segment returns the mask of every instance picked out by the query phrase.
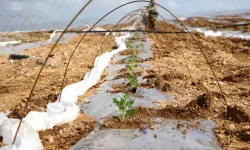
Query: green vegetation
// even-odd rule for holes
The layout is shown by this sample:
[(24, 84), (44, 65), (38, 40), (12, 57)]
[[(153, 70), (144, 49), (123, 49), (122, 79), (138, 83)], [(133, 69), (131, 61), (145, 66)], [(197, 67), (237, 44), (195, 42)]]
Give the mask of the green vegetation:
[(127, 42), (125, 43), (127, 48), (130, 49), (134, 48), (132, 46), (132, 41), (131, 40), (127, 40), (129, 41), (125, 41)]
[(137, 32), (134, 33), (134, 38), (137, 39), (139, 38), (139, 33)]
[[(122, 98), (118, 99), (117, 98), (113, 98), (113, 102), (118, 108), (119, 118), (121, 122), (125, 122), (126, 120), (127, 115), (131, 115), (136, 113), (136, 109), (134, 107), (133, 109), (134, 100), (133, 100), (129, 97), (131, 96), (130, 92), (135, 93), (137, 89), (138, 84), (138, 80), (135, 74), (135, 70), (137, 57), (136, 56), (135, 49), (142, 48), (142, 49), (144, 48), (144, 44), (142, 43), (140, 43), (135, 46), (133, 46), (133, 44), (131, 40), (127, 40), (125, 44), (128, 49), (131, 49), (132, 52), (130, 56), (129, 57), (129, 64), (126, 66), (128, 70), (128, 78), (129, 82), (126, 86), (125, 89), (125, 93)], [(135, 32), (134, 36), (135, 40), (139, 38), (139, 34)]]
[(131, 115), (136, 113), (136, 109), (134, 108), (132, 108), (133, 103), (134, 105), (134, 100), (130, 99), (130, 95), (131, 94), (127, 93), (121, 98), (119, 99), (121, 100), (119, 100), (115, 98), (113, 98), (113, 103), (118, 107), (119, 111), (119, 119), (123, 122), (125, 122), (126, 121), (126, 117), (127, 115)]
[(132, 49), (132, 53), (129, 58), (129, 64), (127, 66), (128, 72), (129, 70), (128, 77), (129, 82), (126, 87), (126, 91), (133, 91), (131, 92), (135, 93), (137, 88), (138, 82), (138, 80), (135, 75), (134, 69), (136, 66), (136, 57), (134, 49)]

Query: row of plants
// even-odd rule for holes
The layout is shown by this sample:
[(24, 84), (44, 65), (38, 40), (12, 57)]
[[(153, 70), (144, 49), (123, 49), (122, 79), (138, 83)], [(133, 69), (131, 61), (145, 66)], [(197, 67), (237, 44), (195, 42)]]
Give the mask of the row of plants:
[[(142, 49), (144, 48), (144, 44), (142, 43), (140, 43), (135, 46), (133, 45), (135, 45), (132, 40), (127, 40), (126, 43), (126, 47), (132, 51), (130, 55), (128, 60), (129, 62), (130, 63), (126, 65), (126, 67), (128, 70), (128, 81), (129, 81), (125, 87), (125, 93), (120, 99), (114, 98), (113, 97), (113, 102), (118, 108), (118, 116), (121, 122), (126, 122), (126, 117), (129, 115), (135, 114), (136, 113), (136, 109), (133, 107), (134, 101), (131, 97), (131, 94), (136, 93), (137, 88), (138, 84), (138, 80), (135, 73), (135, 70), (137, 58), (136, 56), (135, 49), (142, 48)], [(132, 39), (138, 39), (139, 37), (139, 33), (137, 32), (135, 32)]]

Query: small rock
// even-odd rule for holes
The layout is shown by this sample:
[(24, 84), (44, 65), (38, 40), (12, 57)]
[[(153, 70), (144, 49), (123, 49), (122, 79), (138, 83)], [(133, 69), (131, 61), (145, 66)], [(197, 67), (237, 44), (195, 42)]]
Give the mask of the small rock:
[[(46, 66), (55, 67), (57, 66), (57, 63), (55, 59), (52, 59), (50, 57), (46, 63)], [(37, 58), (36, 64), (39, 65), (43, 65), (45, 63), (45, 59), (43, 59), (39, 58), (38, 60)]]
[(220, 116), (217, 114), (214, 115), (215, 118)]
[(21, 106), (24, 107), (25, 107), (26, 104), (23, 102), (21, 102)]
[(218, 112), (219, 112), (219, 109), (216, 109), (213, 111)]
[(61, 130), (59, 130), (59, 133), (62, 134), (64, 132)]
[(187, 130), (183, 130), (182, 133), (185, 134), (187, 133)]
[(52, 136), (49, 137), (49, 142), (52, 143), (54, 142), (54, 137)]
[(234, 131), (233, 132), (237, 130), (237, 129), (234, 124), (230, 124), (229, 127), (230, 131)]
[(250, 129), (250, 125), (246, 125), (246, 126), (241, 127), (246, 130)]
[(51, 143), (55, 142), (54, 141), (54, 137), (50, 135), (49, 135), (45, 137), (45, 140), (50, 142)]
[(38, 109), (43, 112), (46, 112), (46, 108), (42, 107), (39, 107)]
[(223, 134), (218, 134), (218, 136), (220, 139), (224, 139), (225, 137), (225, 135)]
[(156, 128), (154, 127), (156, 126), (152, 125), (151, 124), (150, 129), (154, 130)]

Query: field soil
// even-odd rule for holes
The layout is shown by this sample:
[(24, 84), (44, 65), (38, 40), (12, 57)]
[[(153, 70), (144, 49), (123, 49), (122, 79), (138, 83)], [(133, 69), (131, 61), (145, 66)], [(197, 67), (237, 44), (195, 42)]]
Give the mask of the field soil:
[[(20, 118), (24, 111), (24, 107), (39, 70), (52, 46), (52, 44), (49, 45), (43, 46), (26, 50), (20, 54), (30, 55), (29, 59), (18, 60), (10, 60), (8, 55), (0, 56), (0, 63), (1, 67), (0, 76), (0, 92), (1, 102), (0, 112), (11, 110), (10, 118)], [(70, 56), (77, 42), (80, 40), (81, 36), (79, 35), (70, 40), (68, 43), (60, 44), (58, 45), (50, 57), (41, 75), (29, 105), (29, 111), (46, 111), (47, 104), (56, 100), (61, 89), (63, 74)], [(89, 134), (94, 129), (95, 121), (94, 117), (82, 114), (73, 122), (59, 127), (56, 127), (51, 130), (42, 131), (39, 133), (45, 149), (55, 149), (59, 145), (58, 149), (67, 149), (83, 137)], [(70, 84), (80, 81), (86, 72), (93, 68), (94, 61), (101, 43), (95, 42), (104, 40), (104, 36), (96, 34), (87, 35), (79, 46), (70, 63), (64, 86)], [(115, 45), (113, 37), (110, 39), (104, 47), (103, 52), (112, 51)], [(86, 97), (96, 92), (98, 85), (96, 85), (89, 90), (85, 95), (79, 98), (79, 103)], [(102, 83), (106, 73), (104, 73), (99, 84)], [(57, 136), (60, 132), (62, 136)], [(53, 138), (55, 142), (51, 142)], [(80, 134), (75, 137), (74, 135)]]
[(4, 33), (0, 33), (0, 41), (2, 42), (13, 41), (17, 41), (21, 40), (23, 44), (24, 43), (40, 41), (45, 41), (49, 39), (50, 37), (50, 33), (34, 32), (2, 32)]
[(249, 32), (250, 30), (250, 25), (238, 26), (230, 27), (226, 27), (228, 26), (240, 24), (249, 24), (250, 20), (249, 15), (250, 17), (250, 14), (248, 13), (243, 13), (245, 14), (231, 15), (222, 15), (214, 17), (209, 18), (203, 17), (189, 17), (182, 21), (185, 25), (192, 27), (203, 27), (208, 29), (217, 30), (229, 30), (236, 31)]
[[(209, 38), (205, 38), (203, 34), (197, 33), (193, 33), (197, 43), (187, 34), (150, 34), (146, 35), (151, 39), (153, 57), (143, 62), (149, 64), (152, 69), (145, 71), (136, 70), (138, 75), (142, 76), (148, 82), (138, 85), (142, 88), (156, 88), (174, 97), (166, 102), (159, 100), (155, 102), (161, 109), (137, 107), (137, 113), (127, 117), (127, 123), (121, 123), (119, 119), (115, 116), (105, 118), (104, 123), (101, 129), (117, 129), (138, 128), (142, 129), (146, 127), (154, 128), (154, 121), (156, 117), (170, 119), (183, 120), (212, 119), (217, 125), (214, 131), (224, 150), (225, 149), (249, 149), (250, 143), (250, 42), (246, 40), (225, 38), (223, 37)], [(1, 67), (0, 78), (0, 83), (1, 111), (10, 110), (12, 111), (9, 116), (13, 118), (20, 118), (23, 112), (23, 108), (40, 67), (52, 45), (47, 45), (25, 51), (21, 54), (27, 54), (31, 57), (28, 59), (13, 61), (8, 59), (8, 56), (0, 56), (0, 63)], [(63, 72), (70, 54), (80, 37), (79, 36), (72, 39), (67, 43), (58, 45), (55, 51), (50, 57), (43, 72), (33, 95), (29, 110), (46, 111), (46, 104), (49, 102), (54, 102), (60, 92)], [(73, 122), (60, 126), (54, 127), (53, 129), (39, 132), (40, 137), (45, 149), (67, 149), (73, 145), (82, 138), (87, 136), (95, 127), (96, 120), (92, 117), (81, 112), (78, 118)], [(89, 35), (79, 47), (75, 54), (69, 67), (65, 85), (79, 81), (85, 73), (91, 69), (99, 46), (96, 42), (104, 40), (103, 36), (99, 35)], [(96, 92), (100, 84), (105, 81), (106, 72), (104, 72), (100, 82), (88, 91), (84, 96), (80, 97), (78, 103), (82, 102), (81, 100), (90, 96)], [(158, 30), (181, 31), (178, 27), (161, 21), (158, 25)], [(114, 38), (108, 42), (104, 50), (109, 51), (115, 48)], [(127, 70), (122, 70), (116, 79), (126, 77)], [(119, 85), (113, 88), (120, 93), (125, 85)], [(130, 51), (121, 53), (124, 55), (129, 55)], [(202, 48), (203, 52), (198, 48)], [(221, 87), (219, 89), (218, 82)]]
[[(249, 149), (250, 145), (250, 74), (250, 45), (248, 40), (233, 39), (221, 37), (213, 38), (205, 38), (203, 34), (198, 33), (194, 33), (197, 43), (187, 34), (170, 35), (158, 34), (149, 34), (152, 44), (153, 58), (143, 61), (151, 66), (152, 69), (142, 72), (135, 69), (138, 75), (142, 75), (148, 82), (138, 85), (143, 88), (156, 88), (164, 92), (168, 95), (172, 95), (175, 97), (166, 102), (159, 100), (154, 103), (163, 109), (145, 108), (139, 107), (136, 114), (129, 116), (126, 123), (121, 123), (119, 119), (115, 116), (106, 118), (102, 129), (106, 129), (113, 128), (117, 129), (138, 128), (142, 129), (146, 127), (154, 129), (154, 119), (158, 117), (168, 119), (186, 120), (209, 119), (213, 120), (217, 125), (214, 131), (219, 141), (224, 149)], [(160, 30), (171, 30), (176, 31), (176, 27), (162, 22), (157, 25)], [(121, 92), (125, 88), (126, 84), (120, 84), (112, 87), (114, 90), (109, 92)], [(116, 78), (126, 77), (127, 70), (124, 68)], [(204, 53), (202, 53), (197, 45), (198, 43)], [(218, 81), (221, 87), (222, 93), (218, 85)], [(212, 72), (214, 71), (216, 78)], [(207, 58), (205, 59), (204, 54)]]
[[(189, 105), (190, 101), (199, 99), (203, 95), (205, 99), (209, 100), (205, 106), (209, 108), (209, 115), (204, 115), (208, 118), (214, 120), (217, 124), (215, 131), (220, 142), (225, 149), (231, 149), (250, 148), (250, 142), (250, 85), (250, 42), (246, 40), (234, 39), (221, 37), (213, 38), (206, 38), (201, 34), (196, 33), (195, 37), (209, 61), (207, 62), (199, 48), (189, 34), (181, 35), (149, 35), (153, 44), (152, 50), (154, 55), (153, 59), (147, 62), (152, 66), (152, 71), (156, 78), (153, 85), (169, 93), (176, 95), (176, 98), (171, 100), (165, 105), (185, 108)], [(223, 95), (211, 70), (212, 68), (221, 86)], [(159, 28), (164, 28), (164, 25), (160, 25)], [(209, 67), (208, 62), (211, 67)]]

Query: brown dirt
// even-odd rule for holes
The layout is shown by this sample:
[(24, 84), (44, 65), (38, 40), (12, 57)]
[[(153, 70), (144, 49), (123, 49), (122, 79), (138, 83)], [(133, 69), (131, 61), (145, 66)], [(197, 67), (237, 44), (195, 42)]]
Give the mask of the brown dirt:
[[(1, 90), (0, 89), (1, 104), (0, 111), (10, 110), (12, 111), (9, 117), (14, 118), (19, 118), (23, 115), (25, 103), (38, 72), (41, 66), (36, 63), (38, 59), (44, 59), (52, 45), (46, 45), (24, 51), (22, 54), (28, 54), (31, 58), (23, 60), (10, 61), (7, 55), (3, 56), (0, 56), (0, 60), (1, 70), (0, 74)], [(60, 92), (62, 77), (68, 59), (75, 45), (75, 43), (79, 41), (80, 36), (72, 38), (67, 44), (59, 44), (49, 59), (51, 60), (49, 65), (46, 64), (36, 87), (29, 106), (29, 111), (46, 111), (46, 105), (50, 102), (54, 102)], [(93, 117), (82, 115), (72, 123), (66, 124), (62, 126), (56, 127), (51, 130), (40, 132), (41, 140), (43, 139), (44, 149), (55, 149), (56, 145), (61, 145), (60, 149), (66, 149), (73, 144), (77, 142), (80, 138), (85, 136), (93, 130), (94, 121), (88, 122), (89, 120), (93, 120)], [(78, 48), (72, 59), (66, 79), (65, 85), (77, 82), (82, 78), (85, 73), (91, 69), (98, 49), (100, 45), (96, 45), (96, 40), (100, 41), (105, 39), (100, 35), (88, 35)], [(79, 102), (83, 99), (97, 91), (98, 85), (93, 87), (83, 96), (79, 97)], [(113, 39), (106, 44), (105, 51), (111, 51), (115, 44)], [(46, 136), (49, 134), (53, 136), (55, 142), (49, 143)], [(59, 130), (65, 128), (66, 135), (60, 134)], [(99, 84), (104, 81), (105, 73), (104, 73)], [(72, 134), (76, 134), (76, 137)]]
[[(210, 117), (218, 124), (217, 128), (221, 129), (229, 124), (237, 124), (240, 126), (245, 126), (249, 125), (250, 90), (249, 81), (250, 61), (250, 56), (248, 52), (250, 48), (249, 42), (245, 40), (224, 38), (223, 37), (213, 38), (206, 38), (201, 34), (195, 34), (197, 41), (203, 49), (217, 76), (221, 85), (229, 107), (227, 108), (224, 102), (223, 97), (216, 83), (216, 81), (203, 56), (194, 42), (189, 35), (149, 35), (153, 44), (152, 49), (154, 57), (147, 62), (152, 66), (152, 71), (144, 78), (148, 78), (148, 83), (144, 86), (152, 86), (167, 92), (176, 96), (177, 97), (167, 102), (166, 105), (181, 107), (187, 106), (191, 99), (195, 99), (204, 93), (212, 93), (209, 97), (213, 99), (211, 110), (213, 112)], [(229, 148), (238, 142), (243, 147), (249, 147), (249, 140), (243, 140), (240, 138), (235, 138), (233, 142), (225, 142), (233, 136), (233, 134), (219, 133), (216, 135), (223, 134), (223, 138), (219, 138), (225, 149)], [(240, 128), (235, 131), (239, 135), (236, 137), (243, 137), (247, 139), (248, 133), (243, 133)], [(159, 28), (165, 28), (169, 25), (159, 25)], [(181, 51), (182, 50), (187, 61), (187, 65), (186, 64)], [(191, 74), (191, 78), (187, 66), (188, 66)], [(223, 113), (227, 110), (227, 114)]]
[[(144, 71), (142, 75), (147, 79), (147, 83), (140, 86), (147, 88), (156, 88), (176, 97), (162, 104), (162, 109), (145, 108), (137, 107), (137, 113), (128, 117), (126, 123), (121, 123), (117, 117), (110, 117), (106, 118), (102, 129), (113, 128), (145, 128), (145, 126), (152, 127), (154, 123), (153, 118), (160, 117), (169, 119), (186, 120), (211, 119), (217, 123), (215, 132), (224, 149), (247, 149), (250, 145), (250, 123), (249, 119), (250, 95), (250, 79), (249, 75), (250, 67), (250, 45), (248, 41), (244, 40), (224, 38), (220, 37), (216, 38), (205, 38), (202, 34), (196, 33), (195, 35), (198, 42), (203, 49), (217, 76), (222, 87), (224, 94), (221, 93), (216, 83), (216, 81), (203, 56), (195, 43), (190, 36), (185, 34), (177, 35), (149, 34), (152, 44), (153, 58), (146, 61), (153, 69)], [(4, 69), (0, 77), (0, 82), (3, 83), (0, 91), (1, 101), (3, 105), (2, 110), (10, 109), (15, 110), (10, 116), (19, 118), (21, 109), (26, 99), (35, 76), (39, 68), (35, 63), (38, 57), (44, 57), (50, 47), (49, 45), (23, 52), (35, 57), (25, 60), (11, 62), (7, 60), (7, 56), (0, 57), (0, 64)], [(55, 100), (55, 96), (59, 93), (59, 90), (62, 72), (69, 54), (68, 50), (72, 48), (79, 37), (73, 39), (67, 44), (60, 44), (57, 52), (53, 53), (52, 62), (57, 62), (57, 65), (46, 66), (41, 79), (32, 100), (31, 109), (36, 110), (45, 111), (47, 102)], [(46, 150), (47, 149), (66, 149), (83, 137), (87, 136), (93, 129), (96, 121), (90, 116), (82, 114), (76, 120), (71, 123), (56, 127), (51, 130), (43, 131), (39, 133)], [(78, 65), (70, 68), (70, 72), (67, 76), (67, 84), (79, 81), (82, 75), (90, 69), (95, 57), (92, 48), (97, 50), (96, 41), (103, 38), (99, 35), (92, 35), (87, 37), (86, 43), (82, 44), (76, 55), (72, 63)], [(176, 31), (177, 27), (161, 22), (158, 25), (159, 29)], [(98, 86), (95, 86), (83, 96), (92, 95), (97, 90)], [(120, 72), (122, 77), (126, 77), (126, 68)], [(114, 42), (108, 44), (108, 50), (114, 48)], [(226, 106), (223, 99), (224, 95), (229, 106)], [(181, 51), (183, 51), (187, 63), (186, 65)], [(124, 86), (118, 85), (118, 89)], [(187, 66), (188, 65), (191, 75), (189, 73)], [(104, 81), (104, 75), (101, 82)]]
[(215, 20), (209, 20), (208, 18), (198, 17), (191, 17), (193, 18), (189, 18), (183, 21), (182, 21), (185, 25), (193, 27), (203, 27), (209, 29), (216, 30), (216, 28), (218, 28), (220, 29), (217, 30), (231, 30), (236, 31), (249, 32), (250, 25), (246, 26), (240, 26), (224, 28), (220, 28), (219, 27), (224, 27), (232, 25), (239, 23), (249, 23), (250, 19), (240, 18), (231, 18), (223, 17), (218, 18)]
[(141, 50), (139, 50), (135, 49), (135, 50), (127, 50), (120, 53), (118, 54), (122, 55), (126, 55), (125, 56), (133, 54), (133, 51), (136, 53), (134, 54), (139, 54), (144, 52)]
[[(122, 123), (116, 116), (106, 118), (102, 129), (113, 128), (139, 128), (152, 127), (154, 123), (153, 121), (155, 117), (161, 117), (171, 119), (188, 120), (205, 119), (209, 118), (216, 122), (217, 126), (215, 132), (224, 149), (247, 149), (250, 147), (249, 128), (250, 124), (249, 119), (250, 114), (249, 109), (250, 99), (249, 94), (250, 90), (249, 83), (250, 79), (248, 74), (250, 70), (249, 58), (250, 58), (249, 52), (250, 46), (248, 41), (236, 39), (218, 38), (205, 38), (203, 35), (196, 33), (196, 38), (201, 46), (205, 51), (206, 55), (222, 85), (223, 91), (229, 105), (227, 108), (224, 102), (223, 97), (209, 68), (204, 58), (198, 48), (192, 40), (189, 35), (180, 35), (176, 36), (172, 35), (149, 35), (153, 44), (152, 49), (154, 57), (146, 62), (152, 66), (152, 70), (147, 70), (144, 79), (147, 79), (147, 83), (140, 85), (145, 88), (157, 88), (169, 94), (177, 96), (164, 104), (159, 102), (161, 106), (166, 108), (158, 109), (137, 107), (137, 113), (128, 117), (126, 123)], [(180, 50), (183, 51), (191, 73), (190, 75)], [(124, 84), (114, 86), (114, 89), (122, 91)], [(161, 23), (158, 28), (168, 28), (168, 24), (165, 25)], [(126, 68), (120, 72), (126, 73)]]
[[(52, 45), (46, 45), (48, 46), (43, 46), (24, 51), (22, 54), (28, 54), (31, 58), (23, 60), (10, 61), (7, 56), (0, 56), (0, 62), (2, 70), (1, 69), (0, 78), (1, 86), (4, 87), (0, 89), (1, 102), (1, 106), (0, 111), (11, 109), (16, 105), (20, 103), (23, 98), (23, 102), (27, 98), (38, 72), (41, 66), (36, 63), (38, 59), (45, 59), (45, 57)], [(38, 82), (32, 102), (44, 100), (40, 102), (42, 107), (44, 107), (48, 101), (47, 97), (51, 94), (58, 94), (60, 91), (60, 87), (61, 85), (63, 72), (70, 54), (76, 43), (80, 38), (80, 36), (74, 38), (66, 44), (59, 44), (53, 53), (49, 60), (51, 60), (51, 65), (45, 67)], [(69, 67), (68, 73), (66, 77), (65, 85), (67, 85), (78, 81), (82, 78), (84, 74), (92, 68), (93, 63), (99, 45), (96, 46), (95, 39), (102, 40), (104, 36), (96, 35), (90, 35), (85, 38), (84, 43), (80, 45), (75, 54)], [(115, 45), (114, 42), (109, 42), (106, 49), (112, 50), (112, 47)]]
[[(116, 62), (112, 61), (111, 64), (128, 64), (129, 62), (128, 58), (123, 58), (125, 59), (122, 59)], [(150, 60), (150, 58), (145, 60), (141, 59), (142, 58), (137, 58), (137, 63), (143, 63), (145, 61)]]
[[(127, 123), (122, 123), (119, 119), (119, 118), (115, 116), (106, 118), (103, 125), (102, 129), (113, 128), (123, 129), (128, 128), (143, 128), (146, 126), (151, 127), (153, 123), (153, 120), (157, 117), (171, 119), (184, 120), (182, 119), (188, 120), (192, 120), (196, 119), (207, 118), (211, 116), (212, 112), (210, 111), (211, 107), (210, 104), (212, 103), (211, 100), (208, 95), (204, 93), (204, 94), (200, 96), (203, 98), (198, 97), (198, 98), (190, 102), (189, 104), (184, 107), (174, 107), (170, 105), (169, 105), (162, 109), (146, 108), (142, 107), (138, 107), (137, 109), (137, 113), (133, 115), (128, 116), (126, 122)], [(205, 95), (205, 99), (203, 96)]]
[(95, 123), (96, 123), (95, 119), (91, 116), (87, 115), (85, 115), (81, 113), (78, 117), (77, 119), (70, 123), (55, 127), (53, 129), (49, 129), (44, 131), (41, 131), (39, 132), (40, 138), (45, 149), (48, 150), (64, 150), (69, 148), (77, 142), (91, 133), (95, 127)]
[(1, 42), (12, 41), (14, 40), (17, 41), (21, 40), (23, 44), (24, 43), (31, 42), (41, 41), (45, 41), (49, 39), (50, 37), (50, 33), (34, 32), (27, 32), (13, 33), (5, 32), (7, 33), (0, 34), (0, 40)]
[[(176, 36), (172, 35), (149, 35), (153, 44), (152, 49), (154, 57), (146, 62), (153, 68), (144, 73), (144, 79), (147, 79), (147, 83), (140, 85), (145, 88), (156, 88), (177, 97), (164, 103), (159, 100), (159, 105), (165, 108), (159, 109), (137, 107), (137, 113), (128, 117), (126, 123), (121, 123), (117, 117), (110, 117), (106, 118), (102, 129), (113, 128), (139, 128), (152, 127), (154, 123), (153, 121), (155, 117), (161, 117), (171, 119), (188, 120), (205, 119), (209, 118), (216, 122), (217, 126), (215, 132), (224, 149), (247, 149), (250, 147), (249, 138), (250, 123), (249, 119), (250, 115), (249, 109), (250, 103), (250, 89), (249, 85), (250, 57), (249, 53), (250, 47), (249, 42), (244, 40), (223, 38), (206, 38), (202, 35), (197, 33), (195, 35), (201, 47), (202, 47), (218, 78), (229, 106), (227, 108), (224, 102), (223, 97), (209, 68), (202, 54), (189, 35), (180, 35)], [(183, 51), (190, 70), (191, 76), (188, 71), (182, 54), (180, 50)], [(114, 89), (121, 91), (125, 84), (115, 85)], [(158, 28), (167, 28), (168, 24), (165, 25), (161, 23)], [(126, 68), (120, 72), (126, 73)]]
[(0, 147), (6, 146), (5, 145), (3, 142), (2, 144), (3, 138), (4, 137), (0, 136)]

